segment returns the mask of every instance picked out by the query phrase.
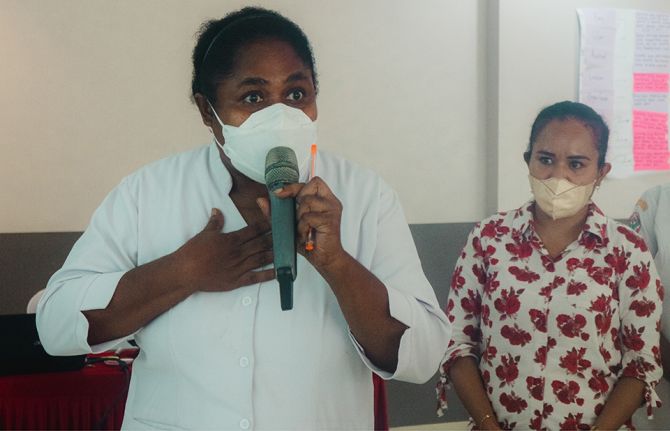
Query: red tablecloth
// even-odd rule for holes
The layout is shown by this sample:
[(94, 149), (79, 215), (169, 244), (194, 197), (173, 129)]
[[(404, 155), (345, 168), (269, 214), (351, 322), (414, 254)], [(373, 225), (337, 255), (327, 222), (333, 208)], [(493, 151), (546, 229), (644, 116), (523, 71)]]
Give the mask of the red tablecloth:
[[(101, 429), (116, 430), (120, 429), (123, 417), (128, 381), (126, 375), (118, 365), (97, 364), (85, 366), (81, 371), (8, 376), (0, 377), (0, 428), (5, 430), (84, 429)], [(104, 421), (103, 415), (108, 415)]]
[[(107, 365), (102, 362), (84, 367), (81, 371), (9, 376), (0, 376), (0, 429), (9, 430), (51, 430), (94, 429), (117, 430), (121, 428), (128, 386), (128, 378), (118, 365)], [(383, 380), (374, 375), (374, 380), (375, 430), (388, 430), (385, 384)]]

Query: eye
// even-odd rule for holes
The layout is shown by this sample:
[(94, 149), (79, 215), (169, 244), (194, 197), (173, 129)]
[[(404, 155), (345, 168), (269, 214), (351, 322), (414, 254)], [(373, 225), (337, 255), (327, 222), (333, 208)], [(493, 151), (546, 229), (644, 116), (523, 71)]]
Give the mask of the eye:
[(541, 164), (546, 165), (552, 165), (553, 163), (553, 161), (551, 157), (545, 156), (539, 156), (538, 159)]
[(255, 93), (250, 93), (245, 96), (244, 95), (243, 101), (250, 104), (255, 104), (260, 103), (264, 100), (260, 93), (254, 92)]
[(573, 169), (579, 169), (583, 167), (585, 165), (580, 161), (576, 160), (572, 160), (571, 162), (570, 160), (570, 168)]
[(287, 99), (291, 100), (292, 101), (298, 101), (304, 98), (305, 96), (305, 91), (301, 89), (296, 89), (291, 91), (287, 97)]

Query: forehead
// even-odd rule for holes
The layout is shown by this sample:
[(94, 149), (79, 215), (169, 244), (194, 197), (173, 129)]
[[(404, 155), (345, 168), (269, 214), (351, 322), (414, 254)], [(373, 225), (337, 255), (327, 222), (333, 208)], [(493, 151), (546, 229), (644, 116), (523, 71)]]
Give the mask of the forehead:
[(533, 151), (547, 151), (556, 154), (577, 154), (586, 155), (598, 153), (597, 143), (594, 134), (591, 129), (582, 122), (576, 119), (570, 118), (566, 119), (555, 119), (546, 124), (538, 135), (533, 147)]
[(290, 43), (284, 41), (272, 39), (262, 39), (256, 41), (250, 42), (241, 46), (235, 56), (231, 79), (236, 80), (241, 80), (250, 77), (256, 77), (263, 78), (269, 81), (282, 80), (289, 76), (298, 72), (303, 72), (307, 77), (311, 79), (312, 75), (310, 68), (304, 63)]

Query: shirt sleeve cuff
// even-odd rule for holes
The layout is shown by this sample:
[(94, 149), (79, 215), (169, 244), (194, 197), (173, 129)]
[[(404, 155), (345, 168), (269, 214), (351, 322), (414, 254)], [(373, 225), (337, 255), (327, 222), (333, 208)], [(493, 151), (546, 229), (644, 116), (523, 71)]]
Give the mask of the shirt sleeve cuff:
[[(110, 273), (100, 274), (88, 285), (82, 298), (79, 308), (80, 311), (84, 311), (104, 309), (109, 305), (121, 277), (125, 275), (125, 271)], [(134, 333), (127, 336), (97, 344), (88, 346), (91, 353), (100, 353), (112, 349), (124, 341), (133, 337)], [(83, 340), (88, 340), (89, 323), (83, 313), (78, 314), (76, 328), (77, 338)]]
[(446, 348), (439, 348), (440, 344), (446, 346), (450, 337), (450, 327), (445, 317), (440, 310), (434, 310), (431, 305), (393, 289), (388, 289), (390, 315), (408, 327), (401, 337), (396, 370), (392, 373), (381, 369), (373, 364), (367, 357), (363, 348), (350, 331), (349, 335), (361, 358), (368, 368), (385, 380), (396, 379), (416, 383), (423, 383), (432, 377), (437, 370)]

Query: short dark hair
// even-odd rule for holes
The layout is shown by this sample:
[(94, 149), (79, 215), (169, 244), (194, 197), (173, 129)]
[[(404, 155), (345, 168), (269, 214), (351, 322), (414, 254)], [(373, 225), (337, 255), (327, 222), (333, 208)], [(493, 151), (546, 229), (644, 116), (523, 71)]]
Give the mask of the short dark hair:
[(578, 102), (566, 101), (562, 101), (542, 109), (536, 118), (532, 126), (530, 137), (527, 149), (524, 153), (524, 158), (527, 163), (529, 162), (534, 144), (538, 136), (546, 126), (549, 123), (554, 120), (562, 120), (573, 119), (581, 122), (590, 130), (594, 138), (598, 152), (598, 168), (604, 166), (607, 152), (609, 135), (609, 128), (603, 119), (597, 112), (587, 105)]
[(230, 13), (223, 18), (204, 22), (197, 34), (197, 41), (192, 54), (193, 71), (191, 88), (192, 96), (198, 93), (202, 94), (214, 104), (216, 100), (216, 89), (219, 82), (229, 76), (233, 72), (235, 58), (241, 48), (249, 43), (264, 39), (279, 40), (289, 43), (293, 48), (298, 56), (311, 70), (315, 87), (317, 83), (314, 58), (311, 46), (304, 32), (293, 22), (275, 11), (257, 7), (246, 7), (237, 11)]

